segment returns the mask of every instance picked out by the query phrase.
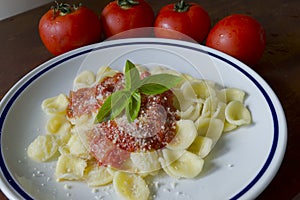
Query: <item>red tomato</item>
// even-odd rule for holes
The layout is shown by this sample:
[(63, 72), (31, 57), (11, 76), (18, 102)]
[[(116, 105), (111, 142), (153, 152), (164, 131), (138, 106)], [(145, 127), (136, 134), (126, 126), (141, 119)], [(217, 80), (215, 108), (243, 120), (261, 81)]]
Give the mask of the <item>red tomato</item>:
[(249, 16), (239, 14), (236, 14), (226, 17), (220, 21), (213, 27), (209, 33), (206, 41), (206, 45), (208, 46), (226, 53), (251, 66), (257, 64), (263, 53), (265, 48), (266, 43), (266, 39), (265, 32), (262, 26), (256, 20)]
[(52, 54), (57, 55), (61, 54), (68, 51), (82, 46), (100, 41), (101, 37), (101, 26), (99, 18), (93, 11), (85, 7), (81, 6), (78, 7), (67, 4), (63, 4), (61, 3), (52, 8), (41, 17), (39, 24), (39, 32), (41, 39), (46, 47)]
[(181, 38), (180, 34), (176, 34), (175, 30), (176, 31), (184, 34), (190, 37), (194, 40), (200, 43), (204, 40), (208, 33), (210, 28), (211, 23), (210, 22), (210, 18), (207, 12), (199, 5), (195, 3), (190, 3), (188, 4), (181, 0), (181, 1), (175, 4), (170, 4), (163, 7), (159, 12), (156, 18), (154, 25), (155, 28), (162, 28), (160, 29), (155, 29), (155, 35), (158, 37), (170, 38), (175, 39), (184, 39), (186, 38)]
[(101, 20), (104, 31), (105, 37), (110, 37), (119, 33), (132, 29), (146, 27), (152, 27), (154, 20), (154, 12), (149, 4), (143, 0), (120, 0), (114, 1), (109, 3), (103, 10), (101, 16)]

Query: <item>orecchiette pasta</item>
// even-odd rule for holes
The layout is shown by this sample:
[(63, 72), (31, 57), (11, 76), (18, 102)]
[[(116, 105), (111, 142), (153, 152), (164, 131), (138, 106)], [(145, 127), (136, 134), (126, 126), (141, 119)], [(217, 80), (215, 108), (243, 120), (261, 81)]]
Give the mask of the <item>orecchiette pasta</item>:
[(220, 119), (220, 120), (224, 121), (225, 119), (225, 112), (226, 104), (222, 102), (218, 102), (218, 104), (216, 108), (211, 117), (214, 118)]
[(213, 144), (211, 145), (214, 146), (220, 137), (222, 133), (224, 125), (223, 121), (219, 119), (215, 118), (200, 118), (195, 122), (198, 133), (198, 135), (207, 137), (212, 139)]
[(152, 151), (148, 152), (134, 152), (130, 154), (130, 158), (133, 163), (133, 166), (137, 168), (138, 172), (145, 173), (156, 171), (160, 169), (161, 167), (158, 159), (159, 157), (158, 152), (156, 151)]
[(204, 164), (204, 160), (198, 156), (197, 155), (185, 150), (180, 157), (168, 165), (164, 166), (163, 168), (166, 173), (171, 176), (175, 178), (193, 178), (197, 176), (202, 170)]
[(45, 99), (42, 103), (42, 110), (47, 114), (61, 114), (65, 113), (66, 110), (69, 103), (67, 96), (64, 94), (58, 94), (60, 95), (51, 98)]
[(68, 147), (68, 152), (73, 155), (77, 157), (79, 157), (85, 159), (89, 159), (90, 157), (90, 155), (87, 149), (84, 145), (81, 139), (78, 134), (73, 134), (66, 145), (67, 149)]
[(62, 154), (58, 159), (55, 172), (56, 177), (58, 181), (65, 180), (83, 180), (84, 176), (84, 172), (87, 165), (87, 161), (85, 160), (70, 154), (68, 155)]
[(197, 136), (193, 142), (187, 150), (198, 155), (202, 158), (206, 157), (212, 149), (213, 147), (213, 140), (211, 138), (203, 136)]
[(225, 114), (226, 120), (230, 123), (238, 126), (251, 123), (251, 116), (250, 112), (244, 105), (244, 104), (239, 101), (230, 101), (226, 107), (225, 112)]
[(201, 117), (210, 117), (216, 112), (219, 102), (219, 101), (215, 96), (211, 96), (207, 98), (206, 97), (205, 103), (204, 101), (203, 108), (201, 113)]
[(202, 108), (203, 104), (201, 103), (194, 103), (190, 105), (190, 107), (185, 110), (180, 112), (180, 117), (183, 119), (189, 119), (193, 121), (194, 121), (199, 118)]
[(144, 179), (138, 175), (137, 174), (129, 173), (119, 171), (115, 173), (113, 180), (113, 184), (116, 191), (118, 193), (125, 199), (132, 200), (145, 200), (149, 199), (150, 191)]
[(167, 148), (174, 150), (184, 150), (188, 148), (193, 142), (194, 141), (196, 136), (197, 136), (197, 131), (194, 122), (191, 120), (181, 120), (177, 122), (177, 131), (176, 135), (173, 139), (167, 146)]
[(151, 74), (171, 74), (180, 76), (181, 74), (179, 72), (165, 68), (166, 67), (157, 66), (155, 67), (153, 67), (150, 71)]
[(226, 89), (222, 89), (221, 92), (223, 92), (226, 98), (226, 103), (228, 103), (232, 101), (239, 101), (243, 103), (244, 101), (245, 96), (245, 92), (239, 89), (235, 88), (224, 88)]
[(57, 153), (59, 145), (58, 144), (56, 137), (52, 135), (40, 135), (28, 146), (27, 153), (30, 158), (37, 161), (42, 162), (47, 161), (51, 158)]
[(186, 110), (192, 106), (194, 102), (193, 103), (192, 99), (186, 99), (183, 94), (180, 88), (173, 88), (172, 91), (175, 95), (175, 100), (174, 104), (177, 109), (182, 112), (186, 111)]
[(91, 86), (96, 80), (96, 77), (94, 73), (90, 71), (84, 71), (78, 75), (74, 80), (73, 86), (74, 84), (74, 90)]
[(230, 122), (225, 121), (224, 124), (223, 132), (225, 133), (233, 130), (237, 128), (239, 126), (232, 124), (228, 123)]
[[(251, 114), (245, 103), (246, 92), (236, 88), (222, 88), (212, 81), (196, 79), (192, 76), (162, 67), (154, 67), (149, 71), (141, 65), (136, 67), (139, 71), (141, 79), (150, 74), (157, 74), (166, 73), (182, 77), (183, 81), (171, 90), (174, 95), (174, 105), (176, 116), (176, 122), (170, 129), (175, 130), (175, 134), (167, 137), (172, 137), (162, 148), (148, 150), (142, 149), (126, 151), (116, 144), (120, 137), (124, 137), (122, 130), (127, 128), (131, 139), (137, 139), (139, 145), (151, 140), (147, 137), (153, 137), (153, 129), (149, 129), (145, 137), (139, 138), (139, 126), (148, 120), (147, 118), (137, 123), (138, 127), (134, 127), (130, 125), (124, 126), (122, 118), (112, 121), (108, 121), (102, 124), (95, 124), (94, 120), (98, 110), (98, 106), (103, 104), (102, 88), (97, 88), (98, 84), (106, 80), (112, 80), (119, 72), (107, 66), (100, 67), (96, 74), (90, 71), (84, 71), (75, 78), (73, 84), (74, 91), (80, 89), (80, 102), (72, 101), (64, 93), (44, 100), (41, 105), (42, 109), (49, 117), (45, 128), (47, 134), (38, 136), (28, 147), (27, 154), (31, 159), (41, 162), (57, 159), (55, 174), (57, 181), (71, 180), (84, 181), (91, 187), (98, 187), (112, 183), (116, 192), (125, 199), (149, 199), (150, 191), (144, 177), (163, 172), (174, 178), (195, 178), (202, 171), (204, 164), (204, 158), (209, 154), (224, 132), (228, 132), (241, 126), (252, 123)], [(84, 109), (93, 109), (79, 116), (73, 117), (68, 112), (72, 103), (78, 104), (80, 109), (81, 101), (85, 100), (100, 104), (85, 105)], [(162, 121), (167, 119), (167, 113), (166, 116), (158, 116), (160, 121), (152, 121), (154, 127), (162, 130), (166, 128)], [(108, 85), (109, 92), (114, 92), (114, 83), (108, 81), (104, 84)], [(150, 109), (140, 114), (147, 116), (148, 112), (155, 112)], [(110, 162), (104, 163), (98, 161), (99, 157), (104, 160), (106, 159)], [(118, 130), (111, 135), (104, 135), (113, 130)], [(131, 142), (129, 147), (135, 147)], [(90, 95), (95, 95), (91, 100)], [(171, 112), (167, 109), (164, 113)], [(130, 131), (138, 131), (132, 134)]]
[(86, 180), (87, 184), (91, 187), (96, 187), (105, 185), (110, 184), (113, 180), (114, 175), (108, 168), (103, 166), (99, 166), (99, 164), (95, 161), (89, 162), (85, 170), (86, 176)]
[(53, 115), (55, 116), (51, 117), (47, 123), (46, 128), (47, 132), (53, 134), (57, 134), (66, 132), (70, 131), (71, 127), (71, 126), (70, 122), (66, 119), (65, 115)]
[(184, 150), (173, 150), (166, 148), (161, 151), (162, 155), (162, 158), (161, 156), (159, 160), (160, 162), (162, 167), (165, 168), (171, 164), (172, 163), (179, 159), (183, 154), (186, 151)]
[(102, 66), (104, 67), (100, 67), (98, 71), (96, 76), (96, 80), (97, 82), (101, 82), (105, 77), (110, 77), (116, 74), (117, 72), (118, 71), (114, 70), (107, 66)]

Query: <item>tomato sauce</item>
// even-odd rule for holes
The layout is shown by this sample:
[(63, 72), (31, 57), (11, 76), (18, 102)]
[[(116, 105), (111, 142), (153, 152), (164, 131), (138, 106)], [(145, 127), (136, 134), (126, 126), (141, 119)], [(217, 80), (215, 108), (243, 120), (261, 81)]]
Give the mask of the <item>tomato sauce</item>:
[(89, 88), (81, 88), (76, 91), (71, 91), (69, 97), (69, 104), (67, 110), (67, 116), (70, 118), (76, 118), (81, 116), (85, 114), (90, 114), (99, 110), (105, 99), (112, 93), (123, 88), (123, 74), (121, 73), (117, 73), (113, 76), (104, 78), (102, 82), (93, 87)]
[[(142, 100), (140, 110), (138, 117), (131, 123), (128, 122), (126, 115), (124, 115), (115, 119), (93, 125), (92, 130), (89, 130), (87, 134), (90, 142), (90, 150), (92, 155), (103, 165), (109, 165), (120, 169), (122, 165), (130, 156), (130, 152), (159, 150), (166, 146), (176, 135), (176, 121), (180, 119), (176, 113), (177, 111), (173, 104), (175, 96), (171, 90), (169, 90), (161, 94), (148, 96), (141, 94)], [(102, 82), (91, 88), (84, 88), (70, 92), (70, 101), (67, 112), (67, 116), (71, 118), (78, 117), (85, 114), (95, 113), (99, 110), (108, 96), (114, 92), (124, 88), (124, 77), (122, 73), (118, 73), (112, 77), (106, 77)]]
[(124, 75), (121, 73), (117, 73), (112, 77), (108, 77), (104, 78), (102, 82), (98, 84), (97, 83), (96, 90), (97, 91), (96, 93), (97, 99), (101, 100), (105, 99), (114, 92), (119, 90), (123, 89), (124, 85)]
[(79, 89), (76, 91), (71, 91), (69, 97), (69, 104), (67, 108), (67, 117), (72, 118), (80, 117), (81, 116), (85, 114), (90, 114), (94, 111), (99, 109), (100, 105), (96, 98), (96, 89), (97, 88), (94, 87), (90, 88), (83, 88)]
[(109, 166), (111, 166), (118, 169), (124, 169), (123, 163), (130, 157), (130, 152), (124, 150), (119, 148), (115, 145), (109, 140), (104, 135), (106, 131), (100, 126), (99, 125), (101, 124), (97, 124), (93, 129), (86, 133), (90, 139), (90, 151), (93, 156), (97, 159), (100, 165)]
[(176, 114), (176, 110), (173, 105), (173, 101), (174, 95), (170, 90), (166, 92), (158, 95), (150, 96), (143, 95), (142, 98), (140, 113), (138, 117), (135, 121), (130, 124), (127, 121), (126, 117), (120, 120), (116, 119), (116, 120), (100, 123), (99, 125), (104, 132), (105, 137), (122, 149), (130, 152), (141, 151), (157, 150), (162, 148), (166, 146), (174, 137), (176, 133), (176, 120), (178, 120), (178, 116)]

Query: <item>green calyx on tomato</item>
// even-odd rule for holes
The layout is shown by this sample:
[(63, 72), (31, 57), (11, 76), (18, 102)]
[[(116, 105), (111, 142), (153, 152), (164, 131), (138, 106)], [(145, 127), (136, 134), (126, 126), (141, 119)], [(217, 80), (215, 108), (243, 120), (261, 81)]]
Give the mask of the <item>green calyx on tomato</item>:
[(59, 14), (61, 16), (63, 16), (71, 13), (77, 10), (81, 5), (81, 3), (77, 6), (78, 5), (73, 5), (71, 6), (70, 4), (66, 3), (58, 3), (56, 0), (55, 3), (56, 5), (51, 7), (51, 8), (53, 11), (53, 17), (57, 16)]
[(188, 10), (191, 5), (187, 3), (183, 0), (180, 0), (180, 1), (174, 4), (174, 11), (179, 12), (187, 12)]
[(117, 4), (122, 8), (124, 9), (128, 9), (135, 5), (138, 5), (139, 3), (138, 1), (132, 0), (117, 0)]

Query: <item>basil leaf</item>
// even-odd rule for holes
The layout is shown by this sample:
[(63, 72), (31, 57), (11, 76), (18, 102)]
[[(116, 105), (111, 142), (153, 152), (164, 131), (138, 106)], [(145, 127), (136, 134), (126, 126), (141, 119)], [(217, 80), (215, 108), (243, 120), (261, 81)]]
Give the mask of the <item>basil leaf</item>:
[(132, 91), (136, 90), (136, 89), (140, 83), (140, 75), (138, 70), (134, 64), (128, 60), (126, 61), (125, 70), (125, 88)]
[(149, 84), (145, 84), (140, 87), (139, 90), (142, 93), (148, 95), (153, 95), (160, 94), (170, 89), (166, 87), (161, 85), (152, 83), (152, 85), (150, 82)]
[(128, 122), (133, 122), (138, 116), (140, 110), (141, 102), (141, 97), (140, 93), (136, 92), (134, 92), (131, 97), (128, 104), (127, 105), (126, 110), (126, 114)]
[(120, 90), (122, 91), (117, 91), (112, 94), (111, 101), (111, 119), (113, 119), (117, 117), (125, 108), (128, 103), (128, 101), (130, 98), (130, 92), (125, 90)]
[(135, 118), (137, 118), (140, 110), (141, 102), (141, 93), (148, 95), (160, 94), (173, 87), (177, 85), (181, 80), (182, 82), (182, 77), (177, 76), (169, 74), (160, 74), (148, 76), (141, 80), (139, 72), (135, 65), (127, 59), (125, 67), (125, 89), (112, 93), (106, 100), (100, 109), (95, 119), (95, 123), (99, 123), (105, 121), (115, 118), (122, 113), (125, 108), (127, 119), (130, 122), (134, 121)]
[(179, 76), (177, 76), (170, 74), (157, 74), (153, 75), (146, 77), (142, 80), (142, 84), (147, 84), (152, 83), (162, 85), (169, 89), (175, 86), (181, 81), (183, 80), (183, 78)]
[(110, 95), (103, 104), (98, 112), (96, 117), (94, 123), (98, 123), (108, 121), (110, 119), (111, 111), (111, 96), (113, 95)]
[(130, 92), (125, 90), (120, 90), (122, 91), (117, 91), (111, 94), (105, 101), (98, 112), (94, 123), (98, 123), (105, 122), (109, 120), (113, 119), (119, 115), (125, 108), (128, 103), (128, 101), (130, 97)]
[(141, 81), (142, 83), (142, 85), (137, 89), (142, 93), (147, 95), (151, 95), (160, 94), (166, 91), (171, 88), (176, 86), (181, 80), (182, 82), (182, 77), (177, 76), (169, 74), (158, 74), (156, 75), (152, 75), (145, 78)]

